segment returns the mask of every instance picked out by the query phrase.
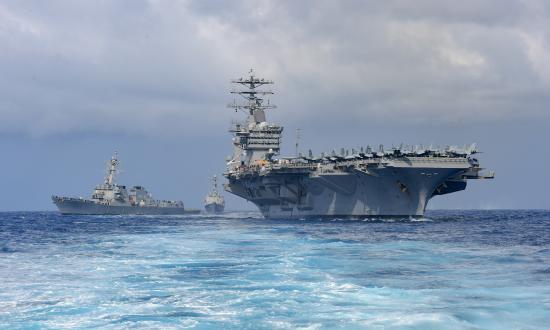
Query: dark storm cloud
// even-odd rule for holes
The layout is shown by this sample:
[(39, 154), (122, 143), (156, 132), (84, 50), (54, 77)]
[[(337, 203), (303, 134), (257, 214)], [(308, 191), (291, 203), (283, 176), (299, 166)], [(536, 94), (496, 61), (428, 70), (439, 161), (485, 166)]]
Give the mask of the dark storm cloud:
[[(549, 105), (550, 71), (549, 17), (547, 4), (542, 1), (514, 1), (506, 0), (447, 2), (435, 1), (204, 1), (6, 1), (0, 5), (0, 134), (44, 135), (68, 132), (120, 132), (134, 134), (181, 134), (183, 123), (224, 124), (227, 120), (225, 105), (230, 100), (227, 81), (253, 67), (262, 75), (276, 80), (278, 116), (302, 122), (313, 114), (323, 114), (323, 121), (345, 118), (381, 121), (452, 121), (473, 118), (477, 121), (513, 121), (519, 116), (536, 119), (545, 116)], [(195, 132), (190, 126), (185, 132)]]

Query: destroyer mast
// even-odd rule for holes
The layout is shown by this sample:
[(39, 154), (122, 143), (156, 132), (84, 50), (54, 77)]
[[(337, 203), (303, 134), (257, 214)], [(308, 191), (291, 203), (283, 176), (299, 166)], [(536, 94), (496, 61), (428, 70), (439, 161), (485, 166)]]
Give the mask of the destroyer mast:
[(109, 187), (113, 185), (114, 183), (114, 179), (119, 163), (117, 156), (119, 154), (115, 151), (113, 156), (111, 158), (108, 163), (107, 174), (105, 178), (105, 185), (109, 186)]

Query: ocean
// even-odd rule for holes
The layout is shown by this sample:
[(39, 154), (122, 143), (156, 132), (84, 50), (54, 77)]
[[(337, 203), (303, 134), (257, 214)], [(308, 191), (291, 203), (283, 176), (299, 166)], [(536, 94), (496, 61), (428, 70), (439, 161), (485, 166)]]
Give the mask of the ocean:
[(16, 212), (0, 213), (0, 328), (17, 329), (101, 328), (214, 329), (539, 329), (550, 327), (550, 211), (526, 210), (486, 210), (480, 211), (429, 211), (424, 219), (306, 220), (264, 220), (257, 213), (237, 212), (219, 216), (62, 216), (53, 212)]

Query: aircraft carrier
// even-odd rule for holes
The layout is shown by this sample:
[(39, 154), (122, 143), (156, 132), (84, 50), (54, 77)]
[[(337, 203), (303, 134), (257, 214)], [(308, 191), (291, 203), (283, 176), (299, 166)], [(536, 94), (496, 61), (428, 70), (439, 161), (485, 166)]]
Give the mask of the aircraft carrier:
[(149, 192), (142, 186), (135, 186), (128, 190), (125, 185), (119, 185), (115, 183), (115, 176), (119, 162), (116, 152), (110, 160), (108, 164), (107, 173), (103, 184), (96, 186), (91, 199), (68, 197), (52, 196), (52, 200), (62, 214), (105, 215), (169, 215), (198, 214), (201, 210), (186, 210), (182, 201), (160, 200), (154, 200)]
[(297, 153), (294, 157), (280, 157), (280, 146), (283, 127), (266, 121), (266, 111), (276, 107), (261, 98), (274, 93), (268, 90), (262, 90), (263, 86), (273, 84), (273, 81), (257, 78), (252, 69), (247, 77), (231, 81), (238, 88), (230, 92), (243, 98), (243, 102), (234, 101), (229, 107), (246, 113), (246, 120), (232, 124), (230, 131), (233, 136), (234, 151), (227, 164), (227, 170), (223, 175), (229, 180), (224, 186), (226, 190), (255, 204), (266, 218), (350, 218), (387, 216), (396, 217), (420, 217), (424, 215), (428, 201), (435, 196), (457, 192), (466, 189), (468, 179), (494, 179), (494, 172), (484, 172), (475, 156), (477, 152), (475, 144), (468, 147), (425, 148), (418, 146), (402, 146), (385, 149), (382, 145), (375, 149), (369, 146), (329, 152), (314, 156), (311, 150), (305, 155)]

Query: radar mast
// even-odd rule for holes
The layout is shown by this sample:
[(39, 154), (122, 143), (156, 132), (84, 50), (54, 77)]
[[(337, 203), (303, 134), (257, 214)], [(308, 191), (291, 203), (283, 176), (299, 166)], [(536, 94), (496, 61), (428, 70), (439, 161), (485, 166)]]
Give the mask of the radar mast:
[(107, 174), (105, 178), (105, 184), (109, 186), (111, 186), (114, 184), (115, 176), (119, 162), (117, 157), (118, 153), (115, 151), (114, 155), (111, 158), (108, 163), (107, 172)]
[(212, 179), (213, 188), (212, 193), (213, 195), (218, 196), (219, 194), (217, 182), (217, 175), (214, 175)]
[(235, 100), (227, 106), (236, 110), (241, 110), (248, 111), (249, 116), (254, 119), (254, 122), (259, 123), (265, 121), (265, 110), (277, 108), (276, 106), (270, 104), (269, 100), (267, 100), (267, 104), (264, 104), (264, 99), (258, 96), (261, 96), (273, 94), (273, 92), (269, 90), (259, 90), (258, 88), (264, 85), (273, 84), (274, 81), (262, 79), (255, 77), (253, 69), (250, 69), (248, 78), (242, 78), (231, 80), (231, 83), (241, 85), (247, 89), (237, 89), (230, 92), (232, 94), (238, 94), (246, 100), (244, 103), (239, 103)]

